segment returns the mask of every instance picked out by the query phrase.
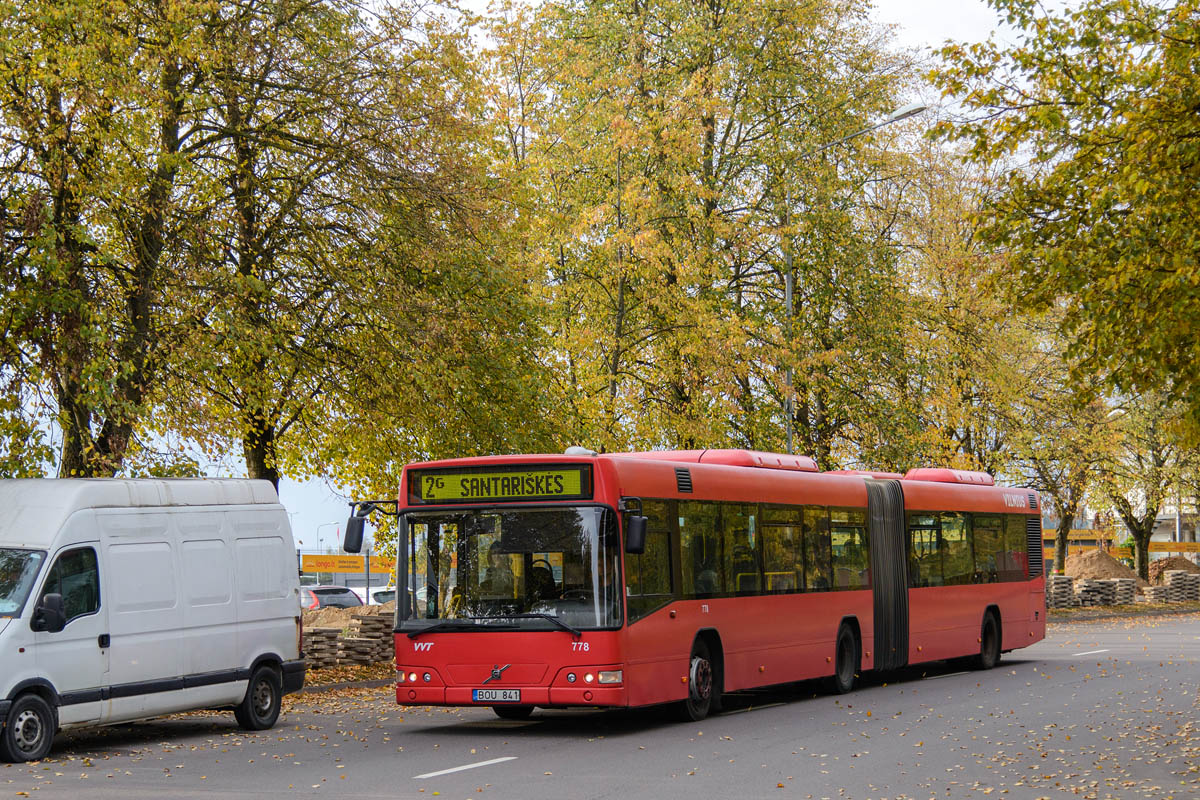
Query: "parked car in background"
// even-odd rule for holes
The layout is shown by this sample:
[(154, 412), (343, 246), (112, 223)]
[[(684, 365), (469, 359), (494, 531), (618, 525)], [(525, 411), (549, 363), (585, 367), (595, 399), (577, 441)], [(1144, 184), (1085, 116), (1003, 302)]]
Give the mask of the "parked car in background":
[(314, 610), (326, 607), (340, 607), (345, 608), (363, 606), (362, 600), (354, 591), (347, 587), (339, 586), (320, 585), (300, 587), (300, 607), (307, 610)]
[(373, 592), (372, 593), (372, 603), (382, 605), (396, 600), (396, 590), (392, 588)]

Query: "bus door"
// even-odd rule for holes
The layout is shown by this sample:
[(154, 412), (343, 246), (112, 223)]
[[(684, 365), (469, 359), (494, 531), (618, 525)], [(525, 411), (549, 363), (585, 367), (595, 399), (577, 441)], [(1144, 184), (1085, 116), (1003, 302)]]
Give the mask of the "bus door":
[(881, 670), (894, 669), (906, 665), (909, 645), (908, 581), (905, 539), (903, 491), (898, 480), (867, 480), (866, 485), (868, 492), (868, 523), (873, 592), (874, 624), (874, 667)]

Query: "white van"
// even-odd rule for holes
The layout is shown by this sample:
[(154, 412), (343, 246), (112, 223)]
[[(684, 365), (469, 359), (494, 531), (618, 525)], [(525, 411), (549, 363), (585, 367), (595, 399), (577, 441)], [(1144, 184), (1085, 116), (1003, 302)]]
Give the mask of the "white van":
[(204, 480), (45, 479), (41, 480), (0, 480), (0, 725), (0, 758), (14, 762), (44, 758), (58, 729), (122, 722), (199, 708), (232, 708), (241, 727), (260, 731), (276, 724), (282, 695), (302, 688), (306, 668), (301, 654), (297, 555), (286, 513), (270, 482), (226, 479)]

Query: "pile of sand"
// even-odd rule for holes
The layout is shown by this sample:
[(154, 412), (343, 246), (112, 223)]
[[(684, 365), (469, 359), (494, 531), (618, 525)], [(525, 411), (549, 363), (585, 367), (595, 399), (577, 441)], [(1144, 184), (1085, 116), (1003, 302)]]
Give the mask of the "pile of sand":
[(1184, 570), (1195, 573), (1200, 571), (1200, 567), (1185, 557), (1175, 555), (1165, 558), (1151, 561), (1148, 568), (1151, 583), (1155, 585), (1164, 583), (1164, 572), (1171, 570)]
[(388, 603), (380, 605), (361, 606), (348, 608), (328, 607), (316, 610), (305, 610), (302, 615), (304, 628), (319, 628), (323, 627), (345, 629), (349, 627), (352, 617), (362, 615), (393, 615), (395, 611), (395, 603)]
[(1065, 563), (1065, 574), (1078, 579), (1137, 578), (1137, 586), (1142, 587), (1149, 585), (1138, 577), (1135, 572), (1124, 565), (1102, 550), (1090, 550), (1085, 552), (1073, 554), (1068, 556)]

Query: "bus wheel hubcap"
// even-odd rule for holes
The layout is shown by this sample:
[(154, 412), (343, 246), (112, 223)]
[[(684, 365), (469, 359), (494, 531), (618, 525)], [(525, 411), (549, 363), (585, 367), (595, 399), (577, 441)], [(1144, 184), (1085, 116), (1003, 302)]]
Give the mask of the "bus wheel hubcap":
[(694, 700), (703, 701), (711, 695), (712, 677), (711, 665), (708, 660), (698, 657), (692, 658), (690, 679), (691, 685), (691, 694)]

